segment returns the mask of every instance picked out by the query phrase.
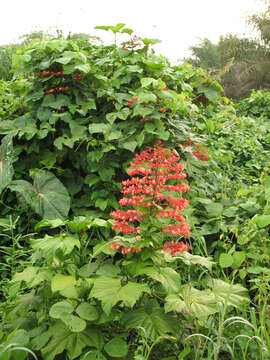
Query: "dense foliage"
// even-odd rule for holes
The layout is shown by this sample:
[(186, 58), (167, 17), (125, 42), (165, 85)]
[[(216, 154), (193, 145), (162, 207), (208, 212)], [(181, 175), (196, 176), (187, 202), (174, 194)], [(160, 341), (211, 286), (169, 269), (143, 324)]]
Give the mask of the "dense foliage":
[(1, 285), (1, 359), (24, 359), (28, 356), (47, 360), (60, 359), (103, 360), (116, 358), (141, 360), (214, 359), (268, 359), (270, 353), (268, 292), (269, 288), (269, 224), (270, 179), (268, 175), (269, 139), (269, 123), (266, 104), (269, 93), (257, 92), (236, 105), (220, 95), (223, 89), (215, 78), (208, 77), (203, 70), (189, 65), (171, 66), (166, 58), (156, 55), (151, 47), (159, 40), (153, 39), (139, 39), (123, 24), (98, 28), (115, 33), (115, 43), (109, 46), (92, 44), (86, 39), (46, 39), (28, 44), (13, 56), (13, 80), (0, 82), (0, 169)]

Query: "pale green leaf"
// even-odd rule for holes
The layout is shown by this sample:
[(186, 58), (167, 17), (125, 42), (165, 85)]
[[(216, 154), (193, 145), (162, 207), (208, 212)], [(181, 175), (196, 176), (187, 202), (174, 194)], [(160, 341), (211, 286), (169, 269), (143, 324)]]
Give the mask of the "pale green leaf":
[(64, 323), (59, 321), (54, 325), (49, 328), (49, 332), (51, 336), (49, 343), (41, 350), (42, 354), (42, 359), (47, 360), (54, 360), (57, 354), (62, 354), (66, 349), (69, 359), (74, 359), (81, 355), (85, 347), (96, 347), (95, 338), (98, 332), (95, 328), (88, 328), (81, 332), (77, 333), (70, 330)]
[(128, 344), (122, 338), (118, 336), (119, 337), (115, 337), (112, 339), (106, 344), (105, 344), (104, 348), (107, 354), (112, 357), (124, 357), (127, 355), (128, 351)]
[(65, 314), (71, 314), (74, 310), (73, 306), (69, 302), (65, 301), (61, 301), (52, 305), (51, 309), (50, 307), (49, 315), (53, 318), (57, 319), (61, 319), (64, 313)]
[(90, 321), (98, 320), (99, 314), (95, 306), (85, 302), (83, 302), (76, 308), (76, 312), (81, 318)]
[(78, 286), (80, 281), (75, 279), (76, 278), (70, 275), (56, 274), (52, 279), (51, 284), (51, 288), (52, 292), (58, 292), (65, 297), (70, 298), (78, 298), (78, 291), (76, 287), (77, 284)]

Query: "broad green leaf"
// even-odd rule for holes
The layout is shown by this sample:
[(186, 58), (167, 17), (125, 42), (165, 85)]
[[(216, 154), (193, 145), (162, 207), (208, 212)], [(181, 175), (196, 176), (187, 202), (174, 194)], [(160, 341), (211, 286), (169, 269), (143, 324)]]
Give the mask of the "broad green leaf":
[(62, 57), (55, 60), (55, 62), (60, 63), (64, 65), (68, 64), (70, 61), (76, 57), (76, 52), (68, 51), (64, 51)]
[(188, 314), (193, 317), (200, 318), (205, 318), (212, 314), (218, 312), (217, 301), (213, 293), (207, 291), (201, 290), (203, 291), (198, 290), (193, 287), (188, 285), (184, 287), (182, 291), (178, 295), (172, 294), (166, 297), (165, 312), (173, 311), (180, 312), (180, 313), (184, 312)]
[(31, 287), (35, 287), (39, 284), (44, 281), (48, 281), (50, 280), (52, 275), (50, 270), (46, 269), (44, 269), (37, 267), (29, 266), (21, 272), (14, 275), (11, 281), (14, 282), (22, 281), (26, 282), (27, 286), (31, 288)]
[(130, 114), (130, 112), (131, 112), (129, 108), (123, 108), (122, 110), (118, 112), (118, 118), (122, 120), (126, 120)]
[(46, 234), (44, 238), (38, 239), (31, 239), (31, 245), (34, 250), (39, 250), (48, 261), (52, 261), (57, 251), (61, 250), (61, 253), (64, 255), (70, 254), (74, 249), (74, 247), (80, 248), (80, 243), (79, 239), (66, 233), (62, 233), (62, 234), (54, 236), (50, 236)]
[(79, 359), (81, 360), (107, 360), (103, 354), (98, 350), (91, 350), (89, 351), (84, 355)]
[(69, 211), (70, 205), (70, 198), (68, 193), (66, 189), (62, 183), (56, 178), (54, 174), (44, 170), (40, 170), (34, 173), (34, 181), (33, 185), (26, 181), (22, 180), (16, 180), (11, 183), (10, 188), (13, 191), (19, 192), (27, 203), (33, 208), (33, 210), (41, 216), (48, 219), (56, 219), (54, 218), (64, 219), (67, 215)]
[(103, 211), (107, 208), (108, 202), (108, 201), (109, 200), (100, 198), (95, 201), (95, 206), (99, 208)]
[(57, 228), (58, 227), (65, 226), (67, 222), (60, 219), (54, 219), (50, 220), (46, 219), (43, 219), (35, 225), (35, 230), (37, 230), (43, 227)]
[(128, 284), (122, 287), (120, 279), (106, 276), (101, 276), (95, 280), (94, 285), (90, 294), (90, 297), (95, 297), (101, 301), (104, 312), (109, 315), (113, 306), (117, 304), (121, 300), (126, 306), (133, 307), (137, 300), (138, 300), (144, 291), (150, 293), (149, 287), (145, 284), (141, 284), (129, 282)]
[(62, 354), (66, 349), (69, 359), (74, 359), (81, 355), (85, 347), (96, 347), (95, 338), (98, 332), (95, 328), (88, 328), (81, 332), (77, 333), (70, 330), (64, 323), (59, 321), (54, 325), (49, 328), (49, 332), (51, 336), (49, 343), (41, 350), (42, 354), (42, 359), (47, 360), (54, 360), (57, 354)]
[(98, 172), (100, 176), (101, 180), (106, 182), (110, 181), (115, 174), (115, 172), (113, 168), (111, 167), (106, 167), (108, 168), (103, 168), (98, 171)]
[(137, 142), (134, 140), (129, 140), (121, 142), (119, 144), (120, 149), (121, 148), (126, 149), (132, 152), (134, 152), (137, 146)]
[(114, 112), (106, 114), (106, 120), (111, 124), (115, 123), (113, 122), (118, 118), (118, 114), (117, 112)]
[(270, 215), (262, 215), (254, 217), (254, 222), (261, 228), (268, 226), (270, 223)]
[(137, 104), (134, 108), (133, 112), (133, 116), (142, 116), (143, 118), (153, 113), (153, 108), (144, 106), (139, 104)]
[(73, 306), (69, 302), (65, 301), (61, 301), (52, 305), (51, 309), (50, 307), (49, 315), (53, 318), (57, 319), (61, 319), (64, 313), (65, 314), (71, 314), (74, 310)]
[(11, 183), (14, 172), (14, 170), (12, 164), (15, 160), (14, 152), (13, 148), (12, 137), (11, 135), (6, 135), (2, 140), (2, 142), (0, 148), (0, 192), (1, 192)]
[(223, 268), (231, 267), (233, 263), (233, 259), (232, 255), (226, 253), (222, 253), (221, 255), (220, 253), (219, 262), (220, 266)]
[(86, 327), (86, 321), (77, 316), (70, 314), (62, 314), (61, 319), (72, 332), (82, 332)]
[(188, 265), (193, 264), (198, 264), (203, 266), (210, 270), (212, 269), (212, 265), (215, 263), (211, 260), (211, 258), (199, 256), (200, 255), (194, 255), (188, 252), (183, 252), (182, 254), (176, 257), (177, 258), (181, 259), (184, 263)]
[(180, 291), (181, 285), (181, 280), (180, 276), (176, 271), (171, 268), (167, 267), (166, 268), (158, 267), (160, 268), (149, 267), (151, 268), (147, 268), (142, 272), (149, 276), (153, 279), (161, 283), (164, 287), (168, 293), (174, 293)]
[(31, 349), (35, 351), (41, 350), (48, 342), (51, 336), (51, 334), (47, 331), (44, 332), (40, 334), (41, 335), (36, 336), (32, 339), (31, 340)]
[(45, 121), (49, 121), (51, 114), (51, 110), (47, 107), (40, 106), (38, 109), (37, 114), (38, 119), (43, 122)]
[(42, 103), (41, 106), (46, 107), (50, 107), (54, 109), (60, 110), (62, 108), (60, 107), (67, 106), (70, 102), (70, 101), (69, 97), (63, 94), (57, 94), (56, 96), (52, 94), (46, 94), (44, 98)]
[(78, 292), (76, 286), (77, 285), (79, 285), (79, 280), (76, 280), (75, 277), (68, 275), (56, 274), (52, 279), (51, 284), (51, 288), (52, 292), (57, 292), (57, 291), (62, 295), (68, 298), (78, 298)]
[(90, 134), (99, 133), (107, 134), (110, 131), (111, 127), (110, 125), (101, 123), (93, 123), (89, 125), (88, 129)]
[(124, 357), (127, 355), (128, 351), (128, 344), (120, 337), (115, 337), (106, 344), (105, 343), (104, 349), (109, 356), (114, 357)]
[(120, 273), (120, 269), (119, 266), (111, 264), (105, 264), (98, 268), (98, 270), (96, 272), (97, 275), (101, 275), (114, 276), (118, 275)]
[(80, 71), (86, 74), (87, 73), (89, 73), (90, 69), (90, 65), (88, 64), (78, 64), (80, 65), (76, 65), (75, 68), (75, 69)]
[(233, 254), (233, 261), (236, 266), (241, 266), (242, 264), (245, 260), (246, 259), (246, 255), (244, 251), (235, 251)]
[(76, 313), (83, 319), (91, 321), (97, 320), (99, 316), (99, 314), (95, 306), (85, 302), (83, 303), (81, 303), (76, 309)]
[(238, 307), (249, 301), (248, 297), (247, 296), (247, 289), (242, 286), (239, 284), (230, 284), (218, 279), (211, 279), (208, 283), (210, 287), (212, 287), (213, 294), (214, 294), (218, 301), (224, 304), (229, 305), (236, 307)]
[(148, 103), (149, 102), (153, 102), (155, 103), (157, 99), (156, 95), (153, 95), (155, 94), (148, 92), (150, 93), (140, 93), (138, 99), (138, 100), (140, 103), (144, 102)]
[(148, 338), (154, 341), (160, 336), (163, 336), (170, 333), (173, 334), (178, 333), (179, 329), (179, 323), (176, 317), (171, 315), (165, 314), (163, 308), (160, 307), (156, 301), (148, 301), (145, 306), (136, 310), (127, 312), (123, 315), (122, 322), (123, 326), (129, 329), (135, 329), (140, 327), (144, 329)]
[(147, 87), (152, 84), (152, 83), (156, 81), (155, 79), (151, 78), (143, 78), (139, 81), (141, 81), (142, 87)]
[(110, 131), (108, 138), (109, 141), (120, 139), (123, 135), (122, 135), (121, 131), (116, 130), (111, 132)]
[(209, 203), (211, 204), (206, 204), (205, 207), (208, 213), (212, 215), (218, 216), (219, 214), (220, 216), (223, 210), (223, 205), (219, 203)]

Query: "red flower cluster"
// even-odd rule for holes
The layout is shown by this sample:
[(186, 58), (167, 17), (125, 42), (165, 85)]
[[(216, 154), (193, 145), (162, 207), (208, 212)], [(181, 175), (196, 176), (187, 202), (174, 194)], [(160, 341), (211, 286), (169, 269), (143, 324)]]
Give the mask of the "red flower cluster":
[(209, 159), (207, 152), (207, 149), (201, 144), (194, 144), (192, 140), (188, 140), (182, 145), (184, 149), (187, 147), (194, 145), (195, 149), (193, 149), (193, 155), (199, 159), (203, 161), (208, 161)]
[(127, 104), (129, 106), (133, 105), (134, 101), (136, 104), (138, 100), (138, 96), (134, 97), (136, 98), (130, 100)]
[(38, 76), (42, 78), (45, 77), (52, 75), (56, 76), (57, 77), (61, 76), (63, 72), (59, 71), (60, 72), (47, 71), (43, 71), (39, 70), (39, 72)]
[(207, 149), (201, 144), (196, 144), (196, 149), (193, 150), (193, 155), (203, 161), (207, 161), (209, 160), (207, 152)]
[(142, 46), (142, 43), (139, 42), (137, 37), (136, 35), (132, 37), (131, 40), (127, 41), (122, 43), (122, 49), (125, 50), (132, 49), (138, 46)]
[(45, 90), (44, 93), (47, 94), (54, 93), (52, 92), (59, 91), (67, 91), (69, 88), (69, 86), (65, 86), (67, 87), (59, 87), (48, 90)]
[[(124, 255), (131, 252), (133, 253), (137, 252), (141, 252), (142, 250), (141, 248), (129, 247), (123, 247), (121, 251), (122, 254)], [(111, 248), (117, 250), (121, 248), (122, 246), (121, 244), (117, 243), (113, 243), (108, 246)]]
[(171, 255), (175, 255), (176, 253), (180, 253), (180, 254), (184, 251), (188, 251), (189, 249), (189, 245), (182, 242), (166, 242), (163, 246), (162, 250), (170, 254)]
[(163, 226), (162, 231), (174, 235), (187, 237), (191, 234), (189, 225), (185, 223), (184, 217), (180, 214), (188, 205), (189, 201), (180, 197), (173, 197), (172, 195), (164, 194), (169, 192), (184, 193), (189, 190), (189, 186), (183, 183), (179, 183), (175, 185), (166, 184), (168, 180), (181, 180), (186, 178), (186, 174), (183, 173), (184, 165), (178, 162), (180, 158), (170, 149), (164, 148), (160, 140), (153, 148), (149, 147), (139, 155), (136, 153), (134, 161), (130, 163), (131, 167), (127, 172), (132, 178), (122, 182), (123, 187), (121, 192), (130, 197), (124, 197), (118, 201), (121, 206), (130, 206), (135, 207), (135, 210), (126, 210), (128, 211), (119, 210), (112, 212), (111, 215), (114, 219), (114, 224), (112, 228), (119, 230), (124, 234), (141, 233), (139, 223), (146, 222), (149, 216), (170, 219), (174, 222), (168, 225)]
[(81, 79), (83, 76), (83, 75), (76, 71), (75, 73), (74, 71), (74, 78), (77, 80)]

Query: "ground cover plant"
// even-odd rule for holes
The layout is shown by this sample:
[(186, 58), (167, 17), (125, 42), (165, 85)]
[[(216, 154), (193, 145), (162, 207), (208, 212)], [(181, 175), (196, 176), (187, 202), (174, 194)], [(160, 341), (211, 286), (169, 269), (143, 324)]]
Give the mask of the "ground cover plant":
[(22, 359), (34, 357), (50, 360), (65, 359), (103, 360), (110, 359), (162, 360), (195, 359), (268, 359), (270, 355), (268, 290), (269, 234), (269, 121), (264, 110), (257, 112), (263, 94), (259, 92), (237, 104), (221, 96), (222, 86), (201, 69), (195, 69), (188, 65), (171, 66), (166, 58), (155, 55), (152, 46), (159, 40), (136, 37), (124, 24), (98, 27), (115, 35), (115, 43), (109, 46), (92, 44), (88, 41), (57, 38), (34, 42), (13, 56), (13, 80), (0, 82), (0, 157), (1, 299), (1, 359)]

